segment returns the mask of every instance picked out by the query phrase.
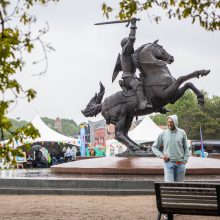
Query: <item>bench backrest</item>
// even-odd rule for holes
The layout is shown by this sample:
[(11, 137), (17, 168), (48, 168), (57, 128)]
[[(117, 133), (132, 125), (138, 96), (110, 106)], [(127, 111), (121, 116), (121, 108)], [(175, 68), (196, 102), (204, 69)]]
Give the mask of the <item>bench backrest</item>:
[(216, 183), (217, 184), (207, 183), (193, 183), (181, 182), (183, 183), (177, 182), (173, 183), (157, 182), (155, 185), (155, 189), (157, 204), (158, 211), (165, 214), (173, 213), (174, 214), (180, 214), (201, 215), (220, 216), (220, 184)]

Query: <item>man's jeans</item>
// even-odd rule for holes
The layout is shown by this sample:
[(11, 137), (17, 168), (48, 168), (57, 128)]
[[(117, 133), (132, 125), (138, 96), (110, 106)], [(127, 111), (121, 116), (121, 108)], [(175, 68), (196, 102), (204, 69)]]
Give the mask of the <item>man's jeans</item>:
[(164, 181), (167, 182), (183, 182), (185, 178), (185, 166), (184, 162), (183, 164), (177, 164), (174, 162), (170, 162), (171, 161), (167, 162), (164, 162), (164, 176), (165, 174)]

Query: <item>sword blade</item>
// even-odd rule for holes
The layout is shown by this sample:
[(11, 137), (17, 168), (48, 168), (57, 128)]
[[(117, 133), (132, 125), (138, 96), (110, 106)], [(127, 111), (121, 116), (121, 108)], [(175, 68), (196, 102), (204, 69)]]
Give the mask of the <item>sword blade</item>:
[(130, 19), (126, 19), (128, 20), (122, 20), (114, 21), (104, 22), (96, 23), (93, 25), (101, 25), (112, 24), (121, 23), (125, 23), (130, 22)]

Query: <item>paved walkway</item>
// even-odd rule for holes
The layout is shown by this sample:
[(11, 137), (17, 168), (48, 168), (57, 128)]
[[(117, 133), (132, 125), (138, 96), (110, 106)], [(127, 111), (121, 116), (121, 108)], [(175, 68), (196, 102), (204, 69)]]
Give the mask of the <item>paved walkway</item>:
[[(157, 213), (155, 196), (64, 196), (42, 195), (0, 195), (0, 220), (72, 220), (145, 220), (156, 220)], [(219, 217), (181, 216), (175, 216), (175, 220), (215, 220), (220, 219)]]

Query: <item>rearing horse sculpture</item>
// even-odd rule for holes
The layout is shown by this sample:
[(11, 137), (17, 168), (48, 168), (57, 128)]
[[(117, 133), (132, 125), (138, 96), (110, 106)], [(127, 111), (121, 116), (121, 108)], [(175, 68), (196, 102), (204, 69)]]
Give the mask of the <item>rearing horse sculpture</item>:
[(196, 71), (190, 74), (175, 79), (171, 74), (167, 66), (167, 62), (169, 64), (174, 61), (173, 57), (160, 45), (156, 41), (153, 43), (145, 44), (136, 50), (134, 54), (134, 59), (138, 68), (140, 71), (140, 79), (144, 86), (144, 91), (146, 96), (153, 106), (153, 109), (148, 109), (142, 110), (138, 109), (139, 104), (138, 99), (136, 94), (129, 96), (125, 96), (123, 91), (118, 92), (108, 97), (102, 102), (102, 99), (105, 92), (104, 86), (100, 83), (100, 92), (94, 96), (86, 107), (82, 112), (87, 117), (97, 116), (96, 115), (101, 112), (106, 121), (107, 124), (115, 124), (115, 139), (126, 145), (128, 149), (128, 152), (138, 151), (143, 148), (128, 137), (128, 132), (131, 126), (134, 116), (145, 115), (155, 112), (161, 111), (162, 107), (170, 103), (174, 104), (178, 99), (182, 97), (184, 93), (187, 89), (191, 89), (197, 96), (198, 102), (201, 106), (204, 104), (204, 96), (191, 82), (185, 83), (181, 88), (180, 86), (186, 81), (193, 78), (198, 78), (201, 76), (205, 76), (211, 71), (205, 70)]

